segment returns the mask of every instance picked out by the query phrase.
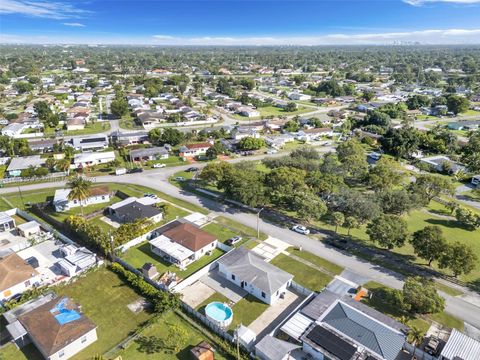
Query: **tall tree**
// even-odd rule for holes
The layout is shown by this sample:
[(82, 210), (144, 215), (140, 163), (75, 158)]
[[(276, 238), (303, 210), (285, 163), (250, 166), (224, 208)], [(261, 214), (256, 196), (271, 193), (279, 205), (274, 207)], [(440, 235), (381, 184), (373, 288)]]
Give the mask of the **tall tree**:
[(473, 250), (472, 248), (467, 245), (457, 241), (454, 243), (447, 246), (443, 255), (439, 261), (439, 267), (443, 269), (447, 268), (453, 273), (454, 277), (458, 277), (458, 275), (465, 274), (469, 273), (475, 269), (478, 258), (477, 254)]
[(390, 250), (394, 248), (403, 246), (409, 235), (406, 222), (401, 218), (397, 216), (389, 214), (384, 214), (379, 217), (367, 225), (367, 233), (372, 241)]
[(445, 249), (447, 245), (446, 239), (443, 235), (441, 228), (437, 226), (428, 226), (419, 231), (414, 232), (412, 237), (411, 237), (410, 241), (414, 249), (415, 254), (421, 258), (428, 261), (428, 265), (431, 266), (432, 262), (441, 258)]

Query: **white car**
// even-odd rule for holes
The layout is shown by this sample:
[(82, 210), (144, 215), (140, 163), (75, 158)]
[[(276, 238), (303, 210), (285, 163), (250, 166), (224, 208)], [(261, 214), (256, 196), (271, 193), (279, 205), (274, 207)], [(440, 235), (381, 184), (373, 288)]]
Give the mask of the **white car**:
[(153, 168), (162, 168), (166, 167), (166, 164), (158, 163), (157, 163), (153, 165)]
[(304, 226), (302, 225), (296, 225), (292, 227), (291, 230), (301, 234), (307, 235), (310, 234), (310, 230)]

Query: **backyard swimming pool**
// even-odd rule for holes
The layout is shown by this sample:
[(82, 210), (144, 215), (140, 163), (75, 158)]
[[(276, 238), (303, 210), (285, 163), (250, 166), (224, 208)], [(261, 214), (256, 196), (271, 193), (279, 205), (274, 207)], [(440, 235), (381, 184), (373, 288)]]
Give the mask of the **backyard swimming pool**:
[(231, 308), (226, 304), (219, 302), (212, 302), (205, 307), (205, 313), (208, 319), (216, 323), (222, 327), (228, 327), (231, 323), (233, 319), (233, 312)]

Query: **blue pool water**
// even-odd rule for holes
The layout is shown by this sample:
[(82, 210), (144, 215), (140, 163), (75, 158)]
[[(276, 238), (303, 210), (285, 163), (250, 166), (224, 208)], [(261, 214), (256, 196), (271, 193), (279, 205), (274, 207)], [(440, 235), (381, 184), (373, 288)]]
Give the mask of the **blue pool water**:
[(205, 311), (206, 315), (215, 320), (219, 321), (219, 322), (227, 320), (232, 317), (232, 310), (229, 306), (224, 304), (220, 302), (212, 302), (206, 306)]

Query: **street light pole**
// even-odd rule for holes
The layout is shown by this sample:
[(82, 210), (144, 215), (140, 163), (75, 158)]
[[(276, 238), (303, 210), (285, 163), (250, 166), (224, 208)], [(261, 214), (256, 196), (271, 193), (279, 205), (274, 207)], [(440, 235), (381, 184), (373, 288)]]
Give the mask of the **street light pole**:
[(264, 210), (263, 206), (257, 213), (257, 239), (259, 239), (260, 235), (259, 237), (260, 230), (259, 232), (259, 227), (260, 213)]

